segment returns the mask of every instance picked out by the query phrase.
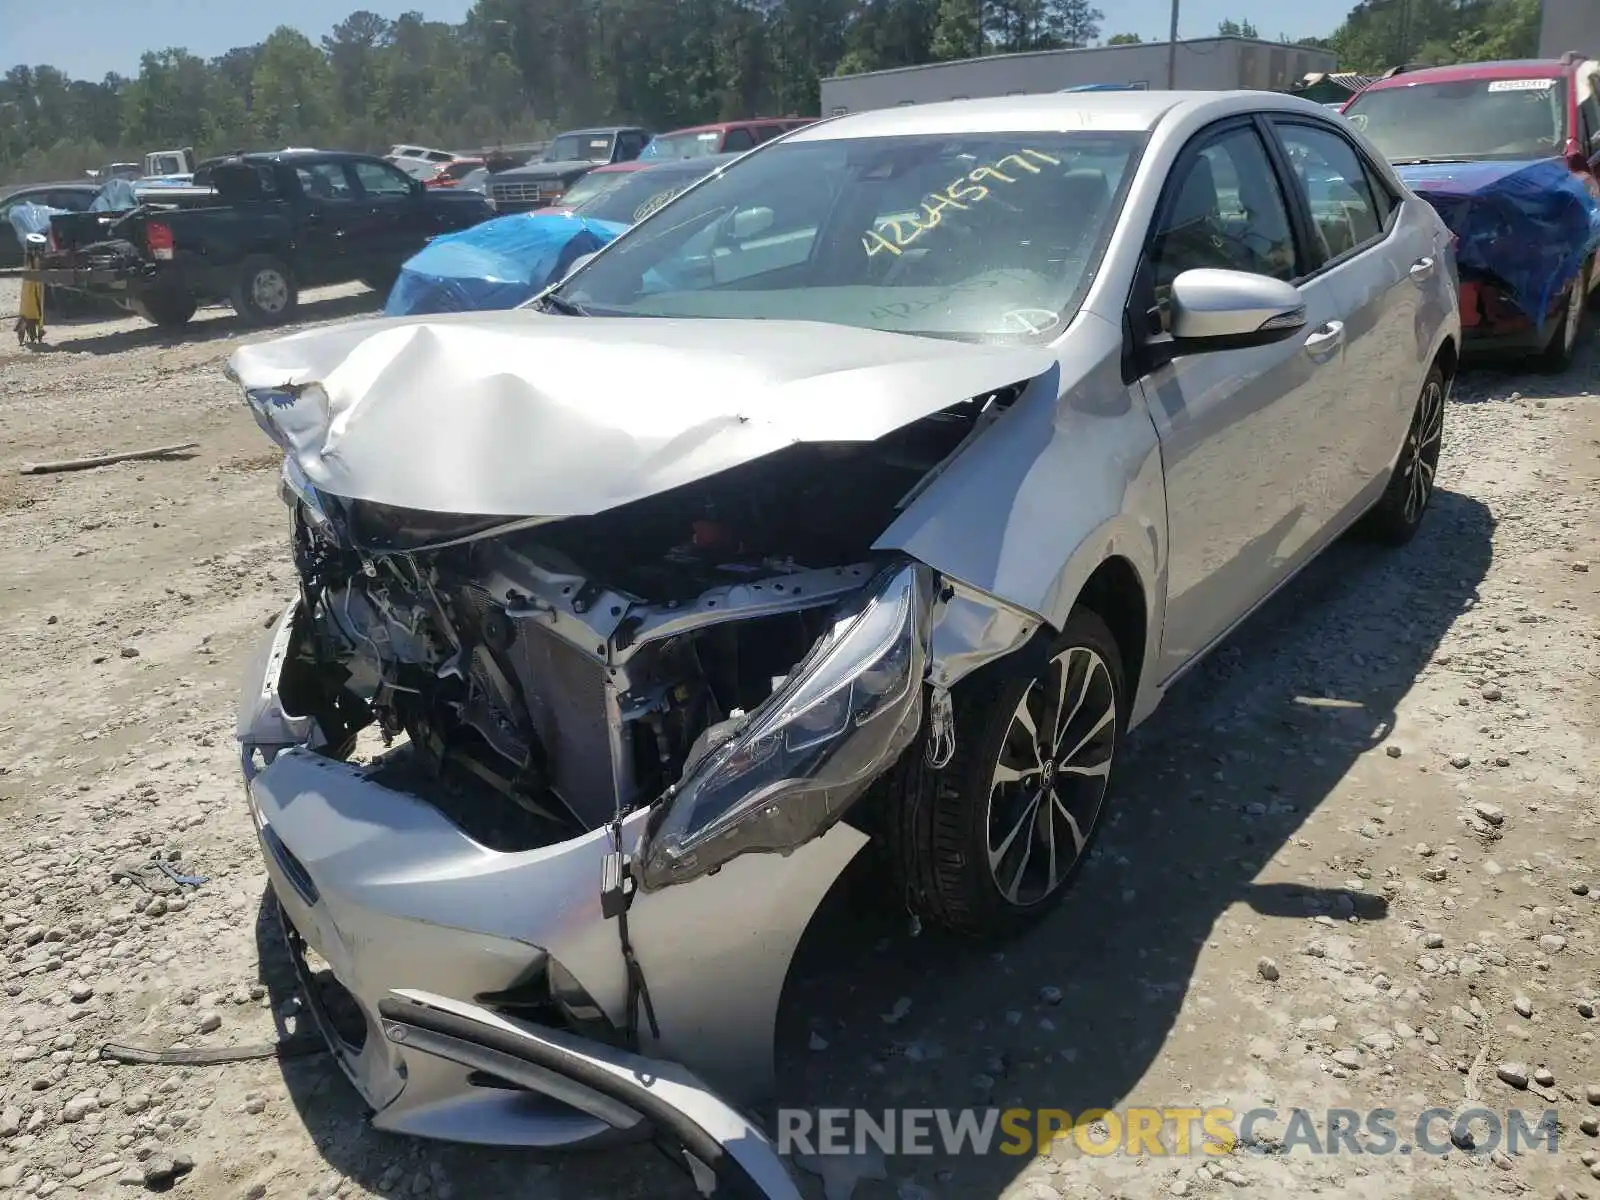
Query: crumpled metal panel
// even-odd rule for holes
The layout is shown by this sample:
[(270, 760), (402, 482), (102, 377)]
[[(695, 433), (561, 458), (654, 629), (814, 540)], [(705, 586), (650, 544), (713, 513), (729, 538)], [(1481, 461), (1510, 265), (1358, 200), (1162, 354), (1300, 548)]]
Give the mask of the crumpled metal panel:
[(1061, 628), (1089, 573), (1106, 557), (1124, 557), (1146, 581), (1156, 580), (1165, 560), (1160, 523), (1166, 513), (1159, 447), (1153, 423), (1120, 377), (1121, 330), (1092, 314), (1082, 313), (1057, 349), (1061, 365), (1034, 379), (1014, 404), (907, 507), (874, 544), (875, 549), (901, 551), (951, 578)]
[(1600, 241), (1600, 202), (1581, 178), (1562, 159), (1402, 166), (1395, 168), (1405, 184), (1435, 208), (1458, 239), (1457, 261), (1463, 272), (1480, 271), (1504, 281), (1521, 310), (1537, 325), (1542, 322), (1556, 298), (1563, 293)]
[(964, 400), (1040, 375), (1054, 366), (1054, 356), (1041, 350), (979, 345), (802, 321), (575, 318), (516, 310), (373, 321), (313, 330), (238, 350), (229, 371), (254, 397), (255, 410), (318, 490), (346, 498), (439, 513), (552, 518), (594, 514), (710, 476), (798, 442), (868, 441)]

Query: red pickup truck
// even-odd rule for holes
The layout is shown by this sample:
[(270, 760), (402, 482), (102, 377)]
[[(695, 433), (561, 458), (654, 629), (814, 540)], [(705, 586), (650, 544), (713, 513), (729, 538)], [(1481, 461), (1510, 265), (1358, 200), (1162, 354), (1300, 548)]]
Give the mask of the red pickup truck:
[(656, 136), (638, 157), (645, 163), (656, 161), (743, 152), (783, 134), (813, 123), (817, 119), (791, 116), (780, 118), (758, 118), (710, 124), (682, 129)]

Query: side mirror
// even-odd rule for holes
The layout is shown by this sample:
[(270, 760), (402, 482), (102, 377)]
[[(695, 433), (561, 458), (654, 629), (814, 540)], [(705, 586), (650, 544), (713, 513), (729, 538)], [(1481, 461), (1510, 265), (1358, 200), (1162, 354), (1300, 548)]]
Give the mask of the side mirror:
[(775, 220), (775, 215), (772, 209), (765, 207), (758, 207), (738, 211), (733, 217), (729, 226), (729, 237), (736, 241), (742, 241), (758, 236), (771, 228)]
[(1285, 340), (1308, 324), (1303, 299), (1293, 285), (1264, 275), (1221, 269), (1193, 269), (1176, 276), (1170, 291), (1170, 326), (1174, 352), (1189, 353), (1263, 346)]

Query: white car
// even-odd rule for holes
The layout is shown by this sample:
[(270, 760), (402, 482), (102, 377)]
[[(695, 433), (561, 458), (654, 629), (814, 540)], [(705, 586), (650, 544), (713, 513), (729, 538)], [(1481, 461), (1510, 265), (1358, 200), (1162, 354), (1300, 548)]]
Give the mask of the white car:
[(447, 151), (406, 144), (393, 146), (384, 158), (418, 180), (431, 179), (440, 166), (455, 161), (459, 156)]
[[(1418, 532), (1430, 499), (1461, 337), (1450, 233), (1349, 124), (1315, 103), (1277, 94), (1161, 92), (1041, 95), (888, 109), (814, 123), (721, 166), (610, 243), (526, 309), (341, 324), (238, 350), (230, 365), (262, 427), (282, 449), (300, 586), (246, 684), (239, 728), (248, 800), (312, 1010), (381, 1129), (428, 1137), (540, 1148), (656, 1136), (709, 1185), (720, 1176), (736, 1195), (797, 1196), (765, 1137), (735, 1108), (772, 1089), (774, 1018), (792, 952), (822, 896), (873, 836), (914, 911), (972, 937), (1000, 938), (1039, 920), (1061, 899), (1098, 830), (1126, 733), (1152, 713), (1173, 683), (1348, 528), (1397, 546)], [(396, 745), (370, 765), (348, 761), (357, 731), (373, 724)], [(310, 986), (314, 951), (353, 1019), (334, 1017)]]

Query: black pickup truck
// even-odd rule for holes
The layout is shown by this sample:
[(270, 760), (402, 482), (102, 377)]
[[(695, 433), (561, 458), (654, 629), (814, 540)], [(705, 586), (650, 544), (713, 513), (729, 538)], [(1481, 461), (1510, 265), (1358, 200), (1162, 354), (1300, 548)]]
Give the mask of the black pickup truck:
[(472, 226), (495, 215), (482, 194), (426, 188), (377, 156), (296, 149), (285, 152), (238, 154), (200, 164), (193, 185), (160, 197), (142, 192), (140, 207), (125, 212), (61, 214), (51, 219), (51, 245), (38, 269), (24, 272), (24, 278), (109, 298), (162, 327), (184, 326), (201, 303), (229, 301), (244, 322), (261, 326), (291, 319), (302, 287), (356, 281), (386, 292), (404, 262), (435, 236)]

